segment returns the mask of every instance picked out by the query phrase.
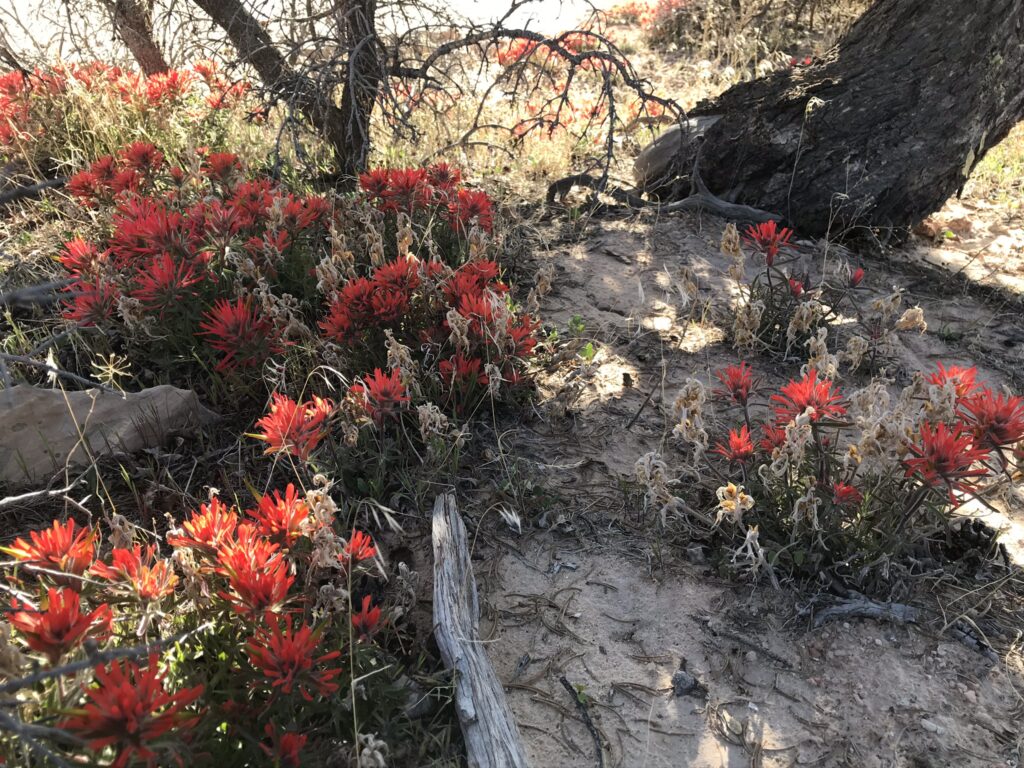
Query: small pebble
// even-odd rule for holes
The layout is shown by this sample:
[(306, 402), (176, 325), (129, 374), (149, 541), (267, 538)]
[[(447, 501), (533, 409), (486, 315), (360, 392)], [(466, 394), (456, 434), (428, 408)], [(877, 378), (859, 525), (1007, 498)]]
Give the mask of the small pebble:
[(748, 662), (756, 662), (758, 657), (756, 651), (750, 650), (745, 655), (745, 660)]
[(945, 731), (941, 726), (927, 719), (921, 719), (921, 725), (925, 730), (934, 734), (941, 734)]

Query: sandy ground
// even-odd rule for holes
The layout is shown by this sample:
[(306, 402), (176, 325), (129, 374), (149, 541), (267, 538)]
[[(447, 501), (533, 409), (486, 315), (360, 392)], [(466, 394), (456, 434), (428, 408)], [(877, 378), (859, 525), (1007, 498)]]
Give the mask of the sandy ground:
[[(539, 510), (521, 510), (528, 533), (520, 539), (505, 532), (493, 550), (482, 544), (479, 572), (491, 635), (487, 648), (503, 682), (535, 768), (599, 765), (594, 741), (561, 677), (578, 688), (602, 745), (605, 766), (996, 766), (1019, 764), (1024, 680), (1020, 653), (1013, 649), (995, 664), (932, 626), (920, 628), (856, 621), (814, 627), (796, 591), (732, 582), (711, 571), (699, 553), (633, 534), (644, 529), (620, 488), (640, 454), (663, 447), (670, 424), (669, 403), (687, 376), (710, 377), (710, 371), (738, 358), (722, 341), (731, 289), (718, 248), (723, 222), (706, 216), (595, 222), (586, 243), (554, 247), (525, 273), (547, 263), (556, 267), (555, 289), (541, 308), (546, 323), (563, 330), (576, 315), (599, 350), (591, 366), (555, 365), (541, 377), (542, 400), (535, 417), (502, 437), (511, 455), (521, 457), (533, 482), (551, 490), (557, 501)], [(880, 295), (896, 284), (907, 286), (906, 304), (924, 307), (930, 331), (907, 337), (897, 376), (943, 362), (976, 363), (983, 378), (1021, 388), (1024, 323), (1018, 302), (1010, 297), (981, 297), (954, 280), (937, 280), (933, 267), (917, 268), (900, 255), (887, 264), (876, 260), (866, 263), (869, 286)], [(1010, 509), (989, 523), (1001, 528), (1014, 558), (1024, 564), (1024, 512)], [(700, 287), (698, 300), (685, 306), (677, 291), (679, 269), (692, 268)], [(818, 244), (799, 244), (813, 261)], [(1014, 638), (1002, 638), (1001, 648), (1014, 647)], [(698, 684), (688, 693), (686, 673)]]

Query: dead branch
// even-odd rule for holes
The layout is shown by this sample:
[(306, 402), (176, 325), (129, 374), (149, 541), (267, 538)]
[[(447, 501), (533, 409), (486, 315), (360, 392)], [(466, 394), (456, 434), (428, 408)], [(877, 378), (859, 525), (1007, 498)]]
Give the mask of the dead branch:
[(450, 492), (438, 496), (434, 505), (432, 531), (434, 558), (434, 632), (444, 663), (455, 675), (455, 704), (465, 740), (470, 768), (527, 768), (527, 762), (518, 731), (501, 684), (488, 658), (479, 634), (479, 607), (477, 590), (471, 564), (466, 530), (456, 505), (454, 495)]
[(63, 187), (68, 180), (63, 177), (50, 179), (35, 184), (22, 186), (2, 193), (0, 193), (0, 205), (4, 205), (24, 199), (30, 199), (40, 196), (45, 190)]

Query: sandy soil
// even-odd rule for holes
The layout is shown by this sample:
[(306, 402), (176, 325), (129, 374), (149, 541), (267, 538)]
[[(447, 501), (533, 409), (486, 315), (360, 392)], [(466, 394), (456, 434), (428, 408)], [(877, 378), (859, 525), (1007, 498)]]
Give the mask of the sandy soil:
[[(797, 591), (727, 581), (702, 562), (701, 554), (647, 537), (621, 489), (639, 455), (663, 446), (671, 424), (668, 405), (686, 376), (702, 376), (737, 357), (723, 341), (731, 289), (718, 248), (723, 222), (707, 216), (596, 222), (585, 244), (553, 248), (524, 273), (546, 264), (556, 267), (555, 289), (541, 308), (546, 323), (563, 331), (576, 315), (599, 350), (591, 365), (555, 363), (541, 377), (542, 400), (534, 418), (502, 436), (505, 448), (528, 466), (523, 472), (557, 501), (520, 511), (527, 533), (522, 539), (503, 531), (498, 544), (479, 544), (480, 576), (492, 634), (488, 644), (535, 766), (599, 766), (594, 740), (561, 677), (578, 689), (601, 741), (607, 766), (1015, 766), (1021, 755), (1024, 668), (1011, 636), (999, 644), (1005, 653), (996, 665), (932, 626), (920, 628), (856, 621), (814, 627)], [(963, 281), (937, 280), (934, 267), (917, 267), (898, 254), (888, 263), (868, 261), (868, 283), (879, 295), (897, 284), (907, 286), (906, 306), (923, 305), (929, 332), (907, 337), (896, 377), (937, 362), (976, 363), (983, 378), (1021, 388), (1024, 320), (1013, 297), (980, 297)], [(988, 521), (1002, 528), (1015, 560), (1024, 564), (1024, 513), (1019, 509)], [(686, 304), (678, 292), (680, 268), (691, 268), (700, 286), (697, 298)], [(772, 381), (791, 373), (755, 359)], [(822, 250), (816, 243), (799, 244), (812, 261), (820, 262)], [(683, 668), (699, 685), (686, 693), (685, 676), (672, 677)]]

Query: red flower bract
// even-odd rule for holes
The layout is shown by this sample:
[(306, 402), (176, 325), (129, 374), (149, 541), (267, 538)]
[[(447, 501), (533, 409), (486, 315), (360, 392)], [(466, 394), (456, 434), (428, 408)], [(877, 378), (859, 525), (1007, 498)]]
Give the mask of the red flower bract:
[(372, 537), (364, 532), (358, 530), (354, 530), (350, 539), (347, 543), (343, 551), (339, 556), (339, 560), (346, 564), (353, 562), (357, 563), (377, 556), (377, 550), (373, 543)]
[(71, 588), (52, 588), (48, 589), (46, 604), (40, 608), (15, 600), (11, 601), (12, 612), (8, 616), (11, 625), (24, 635), (27, 644), (32, 650), (45, 654), (51, 664), (56, 664), (63, 655), (80, 645), (87, 636), (101, 637), (109, 633), (113, 616), (110, 607), (104, 603), (90, 613), (82, 613), (79, 593)]
[(863, 500), (863, 495), (857, 488), (849, 484), (838, 482), (833, 485), (833, 503), (837, 506), (848, 506), (859, 505)]
[(212, 556), (221, 550), (224, 545), (231, 542), (239, 522), (239, 516), (235, 511), (224, 504), (217, 497), (213, 497), (208, 504), (200, 504), (200, 510), (192, 514), (189, 520), (184, 521), (180, 530), (169, 532), (166, 537), (168, 544), (176, 548), (185, 547), (194, 549), (206, 555)]
[(789, 241), (793, 233), (791, 229), (783, 227), (779, 229), (776, 221), (772, 220), (748, 227), (744, 235), (746, 241), (765, 256), (767, 264), (771, 266), (780, 249), (789, 245)]
[(261, 748), (271, 759), (275, 760), (275, 764), (287, 768), (302, 768), (301, 752), (308, 739), (307, 735), (288, 731), (278, 732), (276, 724), (269, 723), (264, 727), (264, 732), (271, 741), (271, 745), (261, 744)]
[(257, 421), (256, 425), (262, 432), (251, 435), (267, 443), (266, 453), (290, 453), (304, 462), (327, 434), (326, 424), (333, 410), (333, 404), (330, 400), (314, 397), (312, 401), (301, 404), (284, 395), (273, 393), (270, 413)]
[(960, 404), (965, 425), (972, 430), (977, 441), (992, 448), (1010, 446), (1024, 439), (1024, 398), (1000, 393), (996, 395), (987, 387), (981, 391), (963, 398)]
[(312, 690), (325, 697), (338, 690), (339, 686), (334, 680), (342, 671), (339, 667), (323, 668), (327, 663), (335, 660), (342, 654), (336, 650), (316, 657), (322, 630), (305, 625), (293, 631), (291, 616), (286, 616), (283, 623), (269, 615), (264, 618), (269, 628), (257, 630), (256, 634), (246, 645), (246, 650), (251, 662), (271, 683), (271, 687), (287, 695), (297, 690), (305, 701), (313, 701)]
[(102, 279), (98, 279), (89, 282), (78, 280), (67, 288), (72, 295), (71, 299), (64, 302), (62, 315), (65, 319), (84, 327), (95, 326), (111, 318), (114, 314), (120, 294), (116, 286)]
[(742, 362), (738, 365), (731, 365), (715, 374), (722, 383), (724, 388), (714, 390), (714, 393), (724, 398), (730, 399), (740, 405), (744, 405), (748, 403), (750, 393), (755, 384), (751, 368), (746, 362)]
[(815, 422), (844, 415), (847, 411), (840, 403), (842, 399), (838, 389), (833, 390), (833, 383), (827, 380), (817, 381), (817, 371), (811, 370), (799, 380), (792, 380), (781, 389), (779, 394), (772, 395), (771, 400), (776, 403), (775, 410), (776, 426), (784, 426), (810, 408), (810, 421)]
[(381, 609), (378, 607), (371, 607), (371, 596), (366, 594), (363, 598), (361, 611), (354, 613), (351, 618), (353, 626), (360, 635), (360, 639), (364, 640), (368, 638), (378, 629), (381, 617)]
[(136, 142), (129, 145), (122, 150), (120, 157), (125, 167), (147, 174), (151, 174), (159, 170), (163, 166), (164, 155), (152, 143), (142, 142)]
[(474, 190), (460, 189), (455, 198), (449, 205), (449, 223), (457, 233), (464, 234), (474, 222), (487, 232), (491, 232), (493, 228), (493, 209), (491, 201), (487, 194), (480, 190)]
[(168, 310), (175, 308), (186, 296), (196, 296), (196, 291), (187, 289), (204, 279), (195, 273), (194, 266), (183, 260), (177, 260), (167, 252), (154, 258), (147, 266), (136, 274), (136, 285), (131, 294), (133, 298), (138, 299), (146, 310), (158, 312), (161, 319)]
[(948, 485), (952, 489), (966, 490), (968, 486), (963, 481), (986, 474), (987, 470), (983, 468), (971, 468), (977, 463), (985, 459), (990, 451), (975, 446), (973, 437), (958, 425), (952, 429), (941, 423), (935, 426), (926, 423), (921, 426), (919, 443), (909, 446), (912, 457), (904, 460), (907, 477), (918, 476), (928, 486)]
[(378, 367), (372, 374), (364, 376), (361, 382), (353, 385), (350, 389), (351, 393), (357, 397), (365, 398), (366, 407), (374, 421), (378, 426), (382, 424), (385, 418), (396, 417), (399, 409), (410, 401), (405, 386), (402, 382), (400, 369), (394, 368), (390, 374), (386, 374)]
[(977, 371), (976, 367), (964, 368), (957, 366), (951, 366), (947, 369), (940, 361), (937, 365), (937, 371), (929, 376), (928, 382), (941, 387), (947, 382), (953, 383), (957, 398), (962, 398), (972, 393), (976, 389), (975, 380)]
[(220, 592), (221, 596), (230, 603), (234, 612), (252, 617), (279, 610), (287, 600), (289, 590), (295, 579), (289, 572), (288, 563), (280, 552), (278, 546), (264, 537), (251, 524), (243, 523), (238, 526), (236, 540), (225, 545), (218, 554), (218, 563), (221, 571), (228, 577), (231, 592)]
[(713, 452), (720, 454), (731, 462), (742, 463), (752, 458), (754, 453), (754, 447), (747, 425), (742, 425), (739, 430), (731, 430), (728, 437), (728, 446), (718, 442)]
[(136, 544), (132, 549), (114, 548), (111, 554), (111, 566), (97, 561), (90, 570), (95, 576), (112, 581), (128, 583), (139, 599), (147, 602), (157, 600), (172, 593), (178, 579), (169, 560), (156, 558), (156, 547), (152, 545), (147, 547), (144, 556), (140, 545)]
[(360, 186), (371, 200), (379, 200), (385, 198), (390, 186), (390, 172), (386, 169), (378, 168), (373, 169), (366, 173), (360, 174), (359, 179)]
[(272, 356), (283, 351), (284, 346), (273, 323), (262, 317), (257, 309), (253, 306), (250, 297), (236, 299), (233, 303), (221, 298), (205, 316), (205, 321), (199, 325), (203, 335), (209, 336), (208, 345), (224, 355), (215, 368), (220, 371), (231, 370), (237, 367), (257, 367)]
[(200, 685), (169, 695), (157, 670), (158, 656), (150, 655), (146, 669), (131, 661), (116, 661), (107, 666), (98, 666), (95, 670), (95, 686), (84, 689), (87, 700), (86, 706), (71, 711), (70, 716), (60, 721), (59, 727), (87, 741), (94, 752), (113, 746), (117, 755), (111, 768), (127, 766), (135, 755), (144, 760), (152, 760), (157, 755), (147, 746), (176, 727), (187, 728), (198, 722), (199, 715), (183, 711), (202, 695), (205, 686)]
[(273, 496), (265, 495), (259, 500), (257, 509), (249, 510), (248, 514), (256, 521), (260, 533), (281, 546), (291, 546), (304, 534), (309, 522), (309, 508), (292, 483), (288, 483), (284, 497), (275, 489)]
[[(76, 533), (75, 521), (70, 518), (64, 525), (55, 520), (51, 528), (30, 532), (28, 542), (23, 538), (18, 538), (9, 546), (0, 548), (0, 550), (25, 564), (45, 569), (81, 576), (93, 562), (96, 534), (92, 530), (79, 527)], [(58, 576), (57, 581), (65, 583), (75, 583), (70, 579), (60, 579)], [(52, 578), (51, 574), (43, 574), (48, 578)]]

